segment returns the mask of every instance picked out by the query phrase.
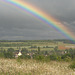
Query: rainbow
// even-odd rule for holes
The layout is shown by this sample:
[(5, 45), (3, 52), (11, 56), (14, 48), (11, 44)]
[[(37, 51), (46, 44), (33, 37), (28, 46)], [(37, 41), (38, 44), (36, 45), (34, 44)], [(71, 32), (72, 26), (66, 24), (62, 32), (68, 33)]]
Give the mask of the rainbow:
[(26, 2), (24, 1), (26, 0), (3, 0), (13, 5), (17, 6), (17, 7), (22, 9), (26, 12), (36, 17), (37, 18), (51, 27), (62, 34), (62, 35), (68, 39), (73, 40), (75, 40), (75, 35), (68, 29), (70, 28), (68, 28), (55, 19), (46, 13), (42, 11), (34, 6)]

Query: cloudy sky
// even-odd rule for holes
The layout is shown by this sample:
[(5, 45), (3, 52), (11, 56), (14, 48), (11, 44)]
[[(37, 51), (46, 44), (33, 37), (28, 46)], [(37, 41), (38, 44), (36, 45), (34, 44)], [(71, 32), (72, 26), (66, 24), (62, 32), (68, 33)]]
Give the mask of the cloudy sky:
[[(33, 40), (48, 39), (64, 39), (63, 35), (53, 29), (44, 23), (37, 19), (31, 15), (27, 13), (21, 9), (17, 8), (14, 6), (10, 4), (5, 2), (6, 1), (0, 0), (0, 40)], [(75, 0), (23, 0), (38, 8), (52, 16), (58, 20), (67, 27), (75, 34), (74, 31), (75, 33)]]

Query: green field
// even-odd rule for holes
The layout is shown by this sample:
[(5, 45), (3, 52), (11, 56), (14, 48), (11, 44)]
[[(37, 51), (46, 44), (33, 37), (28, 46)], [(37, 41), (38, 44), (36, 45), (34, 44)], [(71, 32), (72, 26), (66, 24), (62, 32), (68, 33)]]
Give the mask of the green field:
[(59, 45), (64, 46), (75, 46), (75, 44), (65, 43), (61, 42), (57, 41), (59, 42), (51, 41), (28, 41), (24, 42), (0, 42), (0, 50), (3, 49), (7, 50), (8, 48), (12, 48), (16, 50), (19, 50), (20, 47), (20, 49), (25, 48), (29, 50), (37, 50), (39, 46), (41, 50), (55, 50), (53, 49), (57, 46), (61, 46)]

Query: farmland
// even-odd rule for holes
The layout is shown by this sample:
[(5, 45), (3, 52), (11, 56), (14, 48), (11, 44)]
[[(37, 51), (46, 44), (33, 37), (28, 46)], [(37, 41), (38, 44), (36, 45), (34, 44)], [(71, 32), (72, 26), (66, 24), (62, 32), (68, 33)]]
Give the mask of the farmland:
[[(73, 48), (71, 47), (75, 48), (75, 44), (65, 43), (61, 42), (57, 41), (59, 42), (54, 41), (50, 41), (42, 40), (44, 41), (39, 40), (41, 41), (32, 41), (18, 42), (0, 42), (0, 50), (3, 49), (7, 50), (9, 48), (15, 48), (13, 49), (18, 50), (19, 48), (23, 49), (21, 48), (27, 48), (29, 50), (37, 50), (38, 47), (42, 48), (40, 49), (43, 50), (54, 50), (54, 49), (56, 46), (61, 47), (59, 46), (66, 47)], [(60, 49), (62, 48), (59, 49), (62, 50), (64, 48)], [(66, 49), (66, 48), (65, 47), (65, 49)]]

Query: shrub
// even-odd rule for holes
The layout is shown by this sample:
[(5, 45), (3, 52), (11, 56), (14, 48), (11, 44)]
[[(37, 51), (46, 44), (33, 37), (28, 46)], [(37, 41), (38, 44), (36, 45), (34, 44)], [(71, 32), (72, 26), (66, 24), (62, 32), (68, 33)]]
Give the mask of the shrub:
[(67, 62), (71, 61), (71, 57), (68, 56), (63, 60)]
[(38, 55), (33, 59), (44, 62), (49, 62), (50, 60), (50, 56)]
[(39, 55), (35, 57), (35, 59), (40, 61), (44, 60), (44, 56), (43, 55)]
[(3, 58), (4, 56), (4, 54), (2, 53), (0, 53), (0, 58)]
[(45, 56), (44, 61), (46, 62), (50, 62), (50, 56)]
[(5, 53), (4, 54), (5, 59), (6, 58), (11, 58), (9, 59), (14, 58), (13, 53), (7, 52)]
[(22, 58), (21, 60), (20, 56), (15, 60), (21, 65), (22, 63)]
[(73, 63), (69, 65), (70, 68), (75, 69), (75, 60)]
[(59, 61), (61, 61), (61, 56), (58, 56), (57, 59)]
[(62, 54), (61, 58), (64, 59), (68, 57), (71, 57), (71, 54), (68, 53), (63, 55)]
[(9, 59), (14, 58), (14, 49), (13, 48), (9, 48), (7, 51), (3, 51), (4, 57), (7, 58), (11, 58)]
[(19, 58), (24, 59), (28, 59), (32, 58), (28, 55), (22, 55), (20, 56), (19, 57)]
[(13, 48), (8, 48), (7, 52), (11, 52), (10, 53), (12, 52), (13, 54), (14, 50)]
[(53, 60), (57, 60), (57, 56), (55, 55), (50, 55), (50, 59)]

